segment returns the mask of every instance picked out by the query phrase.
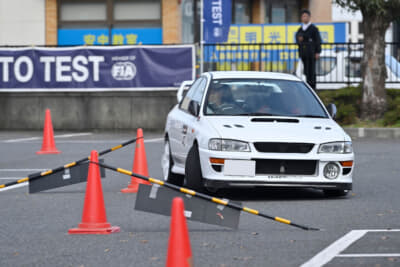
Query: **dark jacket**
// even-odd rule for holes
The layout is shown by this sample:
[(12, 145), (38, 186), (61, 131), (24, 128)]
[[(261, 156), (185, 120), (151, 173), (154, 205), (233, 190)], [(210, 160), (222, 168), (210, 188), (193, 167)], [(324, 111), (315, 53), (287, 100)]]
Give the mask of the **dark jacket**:
[[(299, 55), (302, 59), (303, 58), (315, 57), (315, 54), (321, 52), (321, 40), (318, 28), (313, 24), (312, 24), (304, 31), (301, 26), (297, 31), (296, 36), (296, 42), (299, 46)], [(300, 36), (304, 37), (303, 38), (303, 42), (299, 42), (298, 38)]]

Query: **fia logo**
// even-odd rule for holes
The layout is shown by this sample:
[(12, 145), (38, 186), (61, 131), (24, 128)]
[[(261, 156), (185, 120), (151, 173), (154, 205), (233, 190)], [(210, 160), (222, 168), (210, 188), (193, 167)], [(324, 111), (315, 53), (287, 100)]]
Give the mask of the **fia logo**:
[(111, 70), (112, 76), (115, 80), (131, 80), (135, 77), (137, 72), (136, 67), (133, 63), (128, 61), (123, 61), (125, 62), (117, 62), (114, 64), (113, 65)]
[(214, 28), (214, 29), (213, 33), (214, 37), (218, 37), (222, 36), (222, 29), (221, 27), (218, 27)]

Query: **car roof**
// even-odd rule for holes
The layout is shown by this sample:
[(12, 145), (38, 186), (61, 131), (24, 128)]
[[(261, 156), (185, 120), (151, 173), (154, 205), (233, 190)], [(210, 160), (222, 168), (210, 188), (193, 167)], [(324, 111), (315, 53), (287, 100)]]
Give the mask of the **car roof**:
[(250, 71), (215, 71), (213, 72), (207, 72), (203, 73), (205, 74), (209, 73), (212, 77), (214, 79), (223, 79), (246, 78), (271, 79), (287, 80), (294, 81), (301, 81), (301, 79), (300, 79), (294, 75), (290, 74), (273, 72)]

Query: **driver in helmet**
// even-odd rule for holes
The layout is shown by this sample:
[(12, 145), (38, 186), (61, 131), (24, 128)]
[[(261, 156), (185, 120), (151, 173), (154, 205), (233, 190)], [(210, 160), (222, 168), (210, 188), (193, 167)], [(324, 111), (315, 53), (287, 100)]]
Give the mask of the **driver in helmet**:
[(230, 106), (234, 104), (235, 102), (233, 98), (233, 97), (230, 86), (225, 84), (221, 84), (223, 85), (214, 86), (210, 89), (207, 108), (210, 113), (216, 113), (224, 109), (224, 106)]

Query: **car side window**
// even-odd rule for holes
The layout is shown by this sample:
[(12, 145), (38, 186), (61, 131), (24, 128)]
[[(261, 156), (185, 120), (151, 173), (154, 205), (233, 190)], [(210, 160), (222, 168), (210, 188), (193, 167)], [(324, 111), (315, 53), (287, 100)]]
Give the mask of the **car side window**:
[(192, 99), (200, 104), (200, 103), (202, 99), (207, 82), (208, 81), (204, 78), (202, 78), (200, 82), (198, 87), (194, 90), (193, 94)]
[(206, 83), (206, 79), (202, 77), (201, 77), (192, 84), (194, 85), (192, 85), (183, 99), (179, 107), (183, 110), (188, 111), (190, 101), (193, 100), (194, 100), (200, 103), (205, 87)]

